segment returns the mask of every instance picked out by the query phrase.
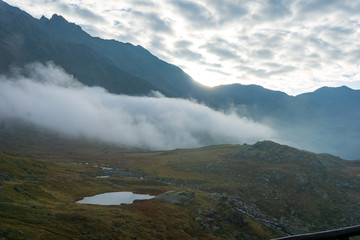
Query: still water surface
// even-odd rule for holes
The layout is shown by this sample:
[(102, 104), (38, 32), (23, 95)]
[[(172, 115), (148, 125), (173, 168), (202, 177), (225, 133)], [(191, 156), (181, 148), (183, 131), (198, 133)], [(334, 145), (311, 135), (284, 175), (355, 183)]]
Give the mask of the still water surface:
[(131, 192), (111, 192), (109, 193), (104, 193), (89, 197), (85, 197), (85, 198), (76, 202), (76, 203), (85, 204), (106, 205), (114, 205), (127, 204), (131, 204), (136, 200), (146, 200), (155, 197), (147, 194), (135, 194)]

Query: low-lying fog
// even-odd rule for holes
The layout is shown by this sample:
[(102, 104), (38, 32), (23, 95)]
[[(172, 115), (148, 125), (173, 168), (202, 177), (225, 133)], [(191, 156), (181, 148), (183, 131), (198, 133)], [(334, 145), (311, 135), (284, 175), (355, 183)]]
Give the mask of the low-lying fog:
[(167, 98), (156, 92), (148, 96), (137, 96), (139, 97), (112, 94), (100, 87), (89, 87), (83, 85), (60, 68), (50, 63), (45, 65), (38, 63), (33, 63), (6, 76), (0, 76), (0, 116), (4, 119), (19, 119), (74, 137), (80, 136), (123, 145), (148, 148), (153, 150), (197, 147), (206, 145), (228, 143), (253, 143), (260, 140), (277, 140), (277, 133), (270, 127), (239, 116), (233, 113), (226, 113), (213, 110), (208, 107), (190, 100)]

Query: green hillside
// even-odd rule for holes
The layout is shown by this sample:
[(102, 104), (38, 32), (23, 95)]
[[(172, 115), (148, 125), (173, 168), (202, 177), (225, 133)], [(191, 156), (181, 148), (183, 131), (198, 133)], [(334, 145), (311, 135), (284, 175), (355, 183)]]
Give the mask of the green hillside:
[[(55, 134), (34, 128), (14, 126), (1, 128), (1, 152), (0, 170), (1, 176), (1, 229), (4, 235), (14, 234), (46, 239), (50, 238), (100, 239), (100, 235), (107, 239), (129, 239), (134, 235), (141, 239), (152, 239), (154, 235), (159, 239), (188, 239), (193, 236), (202, 239), (242, 239), (250, 236), (254, 239), (266, 239), (287, 234), (305, 233), (342, 227), (357, 224), (360, 220), (360, 177), (360, 163), (356, 161), (347, 161), (325, 154), (315, 154), (270, 142), (260, 142), (254, 145), (221, 145), (202, 148), (155, 152), (143, 152), (138, 149), (124, 148), (79, 139), (75, 140), (65, 139)], [(173, 204), (157, 200), (139, 201), (132, 205), (110, 206), (93, 206), (75, 204), (76, 200), (99, 193), (118, 191), (129, 191), (157, 195), (169, 190), (195, 192), (195, 199), (188, 205)], [(104, 175), (110, 178), (95, 178)]]
[[(22, 149), (19, 153), (33, 157), (27, 157), (1, 152), (0, 157), (0, 236), (6, 239), (193, 239), (231, 239), (235, 236), (238, 240), (250, 236), (254, 239), (266, 239), (277, 236), (281, 236), (281, 233), (268, 227), (252, 218), (238, 211), (233, 206), (223, 205), (223, 199), (227, 195), (221, 196), (173, 182), (158, 180), (141, 169), (128, 170), (115, 168), (108, 170), (113, 165), (109, 162), (117, 163), (113, 158), (120, 159), (126, 151), (109, 146), (85, 142), (75, 145), (63, 139), (58, 152), (52, 150), (59, 146), (59, 139), (48, 143), (47, 147), (54, 146), (47, 151), (38, 152), (41, 140), (30, 143), (18, 142)], [(74, 202), (84, 197), (106, 192), (127, 191), (157, 195), (170, 190), (181, 191), (191, 191), (195, 193), (195, 197), (189, 204), (174, 204), (158, 200), (137, 201), (131, 205), (112, 206), (82, 205)], [(113, 175), (108, 178), (99, 178), (95, 177), (104, 174)], [(47, 140), (54, 135), (50, 135), (43, 138)], [(41, 158), (35, 157), (42, 154)], [(2, 150), (5, 145), (1, 144)]]

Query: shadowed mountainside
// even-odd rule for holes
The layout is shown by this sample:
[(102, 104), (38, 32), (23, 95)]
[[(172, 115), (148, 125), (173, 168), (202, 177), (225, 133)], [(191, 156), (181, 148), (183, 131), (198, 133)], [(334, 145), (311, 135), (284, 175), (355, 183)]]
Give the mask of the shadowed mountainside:
[(74, 23), (70, 23), (60, 16), (56, 14), (50, 19), (43, 17), (39, 20), (20, 10), (11, 6), (0, 0), (0, 73), (7, 74), (12, 66), (19, 66), (36, 61), (43, 62), (51, 61), (63, 68), (86, 85), (103, 87), (110, 92), (134, 95), (145, 95), (154, 89), (169, 97), (191, 98), (221, 111), (235, 110), (238, 114), (266, 124), (275, 129), (279, 134), (279, 139), (283, 142), (296, 147), (316, 152), (326, 152), (348, 159), (360, 159), (360, 100), (360, 91), (345, 87), (331, 88), (325, 87), (311, 93), (302, 94), (294, 97), (281, 92), (269, 90), (259, 86), (235, 84), (208, 88), (197, 83), (179, 68), (161, 60), (142, 47), (113, 40), (105, 40), (91, 36)]
[(44, 17), (40, 19), (40, 24), (49, 35), (55, 39), (70, 43), (82, 44), (92, 49), (93, 51), (107, 59), (114, 66), (147, 81), (152, 85), (157, 87), (162, 93), (171, 97), (192, 97), (197, 92), (206, 88), (197, 83), (179, 68), (163, 61), (153, 55), (141, 46), (135, 46), (129, 43), (124, 43), (113, 40), (106, 40), (96, 37), (92, 37), (85, 32), (77, 25), (68, 22), (61, 16), (54, 14), (50, 20)]
[(90, 86), (101, 86), (113, 93), (120, 93), (136, 95), (141, 94), (147, 94), (152, 90), (158, 89), (142, 79), (120, 69), (115, 67), (104, 58), (85, 45), (81, 44), (66, 42), (52, 38), (41, 26), (40, 21), (17, 8), (12, 7), (0, 0), (0, 52), (2, 57), (0, 59), (0, 73), (8, 73), (11, 67), (22, 66), (25, 64), (37, 61), (43, 63), (51, 61), (65, 69), (69, 73), (73, 75), (81, 82)]

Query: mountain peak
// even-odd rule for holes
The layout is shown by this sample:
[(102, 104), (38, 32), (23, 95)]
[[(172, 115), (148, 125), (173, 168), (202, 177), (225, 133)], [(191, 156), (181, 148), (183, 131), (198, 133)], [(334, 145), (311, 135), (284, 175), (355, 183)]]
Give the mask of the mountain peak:
[(322, 100), (326, 100), (326, 98), (333, 97), (342, 98), (346, 97), (347, 98), (351, 95), (359, 97), (359, 95), (360, 91), (347, 87), (349, 86), (341, 85), (343, 86), (335, 87), (331, 87), (325, 86), (318, 89), (313, 92), (306, 93), (295, 96), (298, 98), (307, 98), (311, 97), (312, 98), (316, 97), (319, 98), (319, 97), (324, 99)]
[(74, 23), (72, 23), (68, 21), (62, 16), (57, 14), (53, 14), (49, 21), (50, 24), (54, 25), (58, 28), (64, 28), (69, 30), (72, 29), (74, 31), (79, 31), (83, 32), (80, 26)]
[(347, 89), (350, 90), (348, 89), (352, 90), (352, 89), (345, 85), (343, 85), (338, 88)]
[(52, 37), (58, 38), (64, 40), (65, 40), (71, 37), (74, 37), (81, 40), (78, 41), (81, 42), (88, 37), (88, 34), (82, 30), (80, 26), (75, 24), (68, 21), (62, 16), (57, 14), (53, 14), (50, 20), (45, 17), (41, 17), (40, 21), (45, 28), (47, 29), (46, 31), (52, 35)]
[[(40, 19), (40, 21), (49, 21), (48, 17), (47, 19), (43, 14)], [(0, 0), (0, 1), (1, 1), (2, 0)]]
[(55, 14), (53, 14), (50, 20), (52, 21), (65, 23), (69, 23), (63, 16)]
[(344, 85), (341, 86), (337, 87), (331, 87), (325, 86), (320, 88), (315, 91), (315, 92), (326, 91), (345, 91), (354, 90)]

